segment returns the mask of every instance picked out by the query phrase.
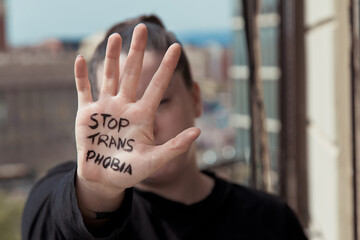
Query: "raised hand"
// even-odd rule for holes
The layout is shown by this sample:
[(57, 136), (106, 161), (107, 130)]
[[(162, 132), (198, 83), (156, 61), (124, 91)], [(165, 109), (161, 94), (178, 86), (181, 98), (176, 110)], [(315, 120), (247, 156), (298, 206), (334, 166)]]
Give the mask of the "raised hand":
[(144, 24), (139, 24), (134, 30), (132, 41), (123, 72), (120, 79), (119, 65), (121, 46), (121, 37), (117, 33), (109, 36), (104, 66), (104, 73), (99, 100), (94, 102), (91, 93), (86, 64), (84, 57), (78, 56), (75, 62), (75, 75), (78, 94), (78, 111), (76, 121), (76, 138), (78, 159), (77, 180), (77, 187), (84, 188), (78, 191), (81, 195), (83, 191), (98, 191), (102, 194), (115, 197), (125, 189), (133, 186), (149, 176), (155, 171), (169, 161), (187, 150), (191, 144), (200, 134), (200, 130), (196, 128), (190, 128), (182, 132), (174, 138), (162, 145), (156, 146), (154, 140), (153, 129), (156, 111), (164, 93), (172, 77), (180, 55), (181, 49), (180, 44), (173, 44), (167, 51), (158, 69), (141, 98), (136, 100), (137, 86), (141, 71), (146, 44), (147, 29)]

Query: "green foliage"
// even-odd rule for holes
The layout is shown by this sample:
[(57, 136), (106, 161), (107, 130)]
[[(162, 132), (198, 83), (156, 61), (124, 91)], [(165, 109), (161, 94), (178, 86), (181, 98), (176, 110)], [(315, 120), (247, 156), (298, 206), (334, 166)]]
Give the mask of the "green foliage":
[(0, 239), (13, 240), (21, 240), (21, 234), (20, 230), (21, 226), (21, 218), (24, 205), (26, 197), (22, 194), (12, 193), (8, 192), (0, 191)]

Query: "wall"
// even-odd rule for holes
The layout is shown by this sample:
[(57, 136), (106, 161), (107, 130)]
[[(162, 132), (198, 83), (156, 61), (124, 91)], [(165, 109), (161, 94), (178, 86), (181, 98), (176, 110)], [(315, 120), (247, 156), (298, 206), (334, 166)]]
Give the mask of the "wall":
[(350, 99), (351, 95), (350, 86), (350, 38), (348, 8), (349, 1), (333, 0), (305, 0), (305, 25), (306, 87), (307, 120), (308, 124), (306, 129), (308, 153), (307, 157), (308, 165), (310, 232), (313, 239), (353, 239), (352, 192), (351, 157), (351, 110)]

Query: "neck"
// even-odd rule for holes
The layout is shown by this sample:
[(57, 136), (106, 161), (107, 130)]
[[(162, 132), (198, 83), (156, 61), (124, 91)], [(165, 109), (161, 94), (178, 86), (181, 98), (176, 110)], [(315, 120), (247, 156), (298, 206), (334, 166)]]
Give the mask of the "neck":
[(213, 188), (214, 184), (214, 180), (210, 177), (200, 172), (196, 164), (196, 161), (191, 161), (191, 166), (187, 166), (184, 170), (175, 177), (167, 181), (162, 182), (157, 184), (145, 182), (139, 183), (136, 187), (142, 190), (152, 192), (158, 195), (168, 199), (174, 201), (180, 202), (187, 205), (191, 205), (204, 199), (210, 194)]

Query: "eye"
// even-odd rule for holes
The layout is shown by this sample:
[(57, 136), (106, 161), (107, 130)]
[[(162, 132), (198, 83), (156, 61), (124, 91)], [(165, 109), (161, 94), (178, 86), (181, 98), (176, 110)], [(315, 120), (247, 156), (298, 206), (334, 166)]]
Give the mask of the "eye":
[(166, 104), (166, 103), (170, 102), (170, 98), (165, 98), (161, 100), (160, 105), (162, 104)]

